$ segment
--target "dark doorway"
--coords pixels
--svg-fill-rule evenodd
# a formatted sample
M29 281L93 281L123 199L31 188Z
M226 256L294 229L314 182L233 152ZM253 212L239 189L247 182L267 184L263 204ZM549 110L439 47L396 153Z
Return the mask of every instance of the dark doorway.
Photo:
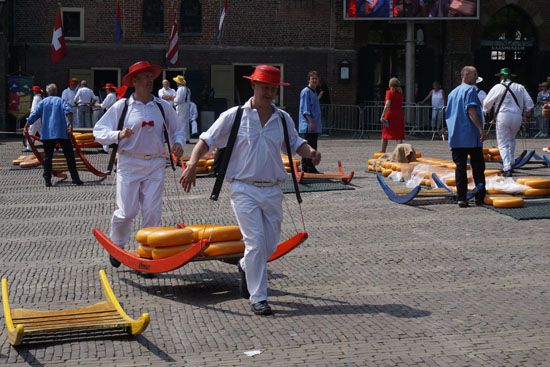
M118 86L119 70L117 69L99 69L101 70L93 69L94 76L93 74L94 80L94 88L93 88L95 95L100 98L100 102L104 100L106 96L106 92L104 88L105 84L110 83Z

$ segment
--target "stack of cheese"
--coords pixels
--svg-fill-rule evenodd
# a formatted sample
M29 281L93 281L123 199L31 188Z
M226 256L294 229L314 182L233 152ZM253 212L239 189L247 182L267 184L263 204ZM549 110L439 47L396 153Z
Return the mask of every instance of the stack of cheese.
M22 155L20 156L16 159L11 162L13 163L11 164L20 166L22 168L31 168L36 167L41 165L40 161L32 154L30 155Z
M93 133L81 133L75 132L73 134L78 144L81 145L95 143L95 139Z
M483 152L485 161L502 161L502 156L501 158L499 148L483 148Z
M290 161L289 163L288 155L286 154L281 154L281 159L285 168L286 172L290 172L291 170ZM298 167L300 165L301 159L302 158L296 157L292 157L293 164L298 163Z
M550 178L536 177L524 177L516 179L517 183L527 186L528 188L523 191L523 196L550 196Z
M209 245L202 255L207 257L212 256L224 256L236 254L244 252L244 244L242 240L242 235L238 226L223 226L206 224L204 225L192 225L184 228L164 227L152 227L140 229L136 234L136 241L140 244L137 250L138 255L143 258L152 259L161 259L169 257L188 249L199 241L204 239L209 240Z
M210 173L214 164L215 151L214 153L209 153L205 154L202 158L197 161L196 173L199 174L205 174ZM181 159L185 165L186 165L188 161L190 158L190 156L183 156Z

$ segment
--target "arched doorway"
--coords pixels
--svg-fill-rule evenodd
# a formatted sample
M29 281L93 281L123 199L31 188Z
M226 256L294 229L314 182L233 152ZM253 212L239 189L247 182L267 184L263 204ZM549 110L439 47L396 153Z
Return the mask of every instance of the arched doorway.
M502 8L492 15L490 21L485 27L479 48L476 52L475 59L479 74L486 78L482 88L488 90L498 79L493 76L499 70L504 67L509 67L516 76L513 80L522 84L531 92L535 92L540 78L536 60L538 52L537 32L529 17L521 8L511 5Z

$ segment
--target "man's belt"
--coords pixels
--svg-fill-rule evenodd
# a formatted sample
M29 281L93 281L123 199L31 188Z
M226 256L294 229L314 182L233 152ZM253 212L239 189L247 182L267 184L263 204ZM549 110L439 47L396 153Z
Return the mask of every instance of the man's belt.
M166 154L149 154L137 153L129 151L121 151L120 154L134 158L146 160L149 160L155 158L166 158Z
M253 185L257 187L272 187L278 185L278 182L264 181L260 181L242 180L233 180L235 181L242 182Z

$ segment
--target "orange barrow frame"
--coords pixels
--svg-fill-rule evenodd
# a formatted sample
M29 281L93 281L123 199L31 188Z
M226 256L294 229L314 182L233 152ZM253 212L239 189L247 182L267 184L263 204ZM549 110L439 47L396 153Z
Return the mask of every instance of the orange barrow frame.
M307 173L303 171L300 171L298 165L300 164L294 160L294 168L296 175L297 181L301 184L304 180L311 179L334 179L341 180L345 184L349 184L354 176L354 171L352 171L346 175L343 168L341 161L338 161L338 172L313 173Z

